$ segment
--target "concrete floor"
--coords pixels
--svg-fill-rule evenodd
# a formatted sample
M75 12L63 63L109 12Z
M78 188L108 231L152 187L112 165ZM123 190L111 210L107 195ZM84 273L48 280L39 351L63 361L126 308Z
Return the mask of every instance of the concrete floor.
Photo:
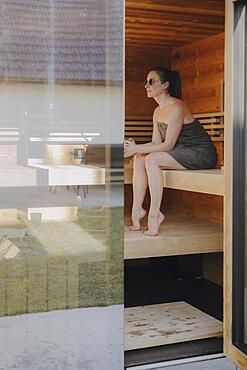
M10 317L4 317L0 318L0 370L95 370L123 370L123 305L116 305L114 306L99 308L87 308L63 311L56 311L45 313L29 314Z

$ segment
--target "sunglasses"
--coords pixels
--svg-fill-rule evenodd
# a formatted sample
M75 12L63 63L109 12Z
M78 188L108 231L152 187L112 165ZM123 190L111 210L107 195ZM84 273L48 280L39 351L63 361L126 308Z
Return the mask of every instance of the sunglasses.
M157 81L161 81L159 79L149 78L151 79L147 79L144 81L144 85L149 84L147 85L151 86Z

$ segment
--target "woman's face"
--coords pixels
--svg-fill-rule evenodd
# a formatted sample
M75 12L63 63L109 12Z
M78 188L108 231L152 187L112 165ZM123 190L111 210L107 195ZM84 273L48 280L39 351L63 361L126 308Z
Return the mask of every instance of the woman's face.
M159 75L154 71L150 71L145 82L145 87L148 98L153 98L158 96L164 92L163 86L162 86L163 84L161 83Z

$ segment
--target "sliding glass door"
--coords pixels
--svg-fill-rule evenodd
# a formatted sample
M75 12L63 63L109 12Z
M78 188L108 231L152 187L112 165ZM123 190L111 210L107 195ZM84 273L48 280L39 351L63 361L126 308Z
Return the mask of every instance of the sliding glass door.
M97 329L92 330L91 336L99 339L103 357L95 368L109 368L104 359L112 358L114 370L121 368L122 354L120 326L123 306L123 178L122 148L124 124L123 99L123 23L124 0L0 0L0 239L0 317L21 315L23 326L28 317L41 317L35 313L42 313L45 322L41 330L34 334L35 326L31 323L21 333L13 328L19 346L3 339L0 351L0 368L19 368L18 361L26 356L20 350L28 342L30 354L32 345L45 333L49 339L48 312L53 311L54 323L61 312L72 313L77 309L82 314L81 308L119 306L117 317L113 311L112 321L103 315ZM73 357L73 352L69 347L67 322L63 321L60 326L63 345L62 355ZM85 328L79 324L77 333L81 339L90 323L85 323ZM41 339L40 355L48 356L45 340ZM8 330L1 324L0 338L8 337ZM119 328L119 341L115 339L114 327ZM97 320L96 315L91 323L93 329ZM53 351L52 356L59 357L59 352ZM74 343L80 342L75 335ZM115 353L119 355L118 363L116 359ZM72 323L74 330L78 324ZM81 344L81 354L85 350ZM54 368L63 368L54 364Z
M234 63L233 86L233 283L233 303L232 307L233 317L233 325L232 338L233 344L247 355L247 240L246 236L247 230L247 134L247 129L246 112L247 102L246 87L247 65L246 60L247 50L246 46L247 36L247 20L246 5L244 1L239 1L234 4Z

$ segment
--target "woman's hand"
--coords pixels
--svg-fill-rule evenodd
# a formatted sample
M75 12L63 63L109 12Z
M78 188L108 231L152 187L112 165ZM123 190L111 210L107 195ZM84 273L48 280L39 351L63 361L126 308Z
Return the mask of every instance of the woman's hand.
M130 139L124 142L124 157L129 157L134 155L137 153L136 149L137 151L137 146L135 142L131 137Z

